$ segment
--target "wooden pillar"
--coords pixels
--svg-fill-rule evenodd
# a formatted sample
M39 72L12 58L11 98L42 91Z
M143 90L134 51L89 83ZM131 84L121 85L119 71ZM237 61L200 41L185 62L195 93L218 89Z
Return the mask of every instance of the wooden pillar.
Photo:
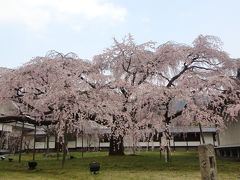
M216 135L217 134L213 133L212 132L213 142L214 147L215 147L215 143Z
M22 129L20 141L20 146L19 159L19 164L21 162L22 148L23 139L24 129L24 124L25 124L23 120L22 125Z
M227 153L225 147L223 150L223 157L227 157Z
M220 140L219 131L217 129L216 134L216 138L218 145L219 147L221 143Z
M65 124L64 135L63 150L63 155L62 164L62 168L63 168L65 163L67 150L67 123Z
M35 160L35 152L36 138L36 125L35 123L34 132L34 138L33 151L33 160Z
M162 153L161 140L162 136L159 135L159 151L160 155L159 153L160 159L162 158Z
M49 154L49 130L47 125L47 134L46 138L47 142L46 141L47 145L46 154Z
M199 133L199 145L201 145L202 144L201 139L201 133Z
M173 136L173 148L174 152L176 149L175 145L174 134Z
M199 123L200 135L200 136L202 139L203 144L205 144L205 141L202 129L201 123Z
M60 138L58 141L57 136L56 134L55 139L56 144L55 142L56 145L57 155L57 160L59 160L59 156L60 146Z
M231 148L229 149L230 153L230 156L232 159L233 155L233 149Z
M87 134L86 139L86 150L88 153L89 149L89 134Z
M4 139L4 124L2 122L2 130L1 135L1 139ZM0 150L1 148L4 149L4 140L2 140L0 146Z
M84 133L83 135L83 129L81 133L82 137L82 159L83 157L83 150L84 152L83 147L83 137Z
M148 137L147 144L147 151L149 151L149 141L150 141Z
M75 136L76 140L75 141L75 149L77 149L77 144L78 136L76 131Z
M101 136L102 135L98 134L98 151L100 151L100 144Z
M55 146L57 154L57 160L59 160L59 156L60 146L60 137L58 137L57 131L54 132L55 136ZM58 128L60 128L60 125L58 125Z

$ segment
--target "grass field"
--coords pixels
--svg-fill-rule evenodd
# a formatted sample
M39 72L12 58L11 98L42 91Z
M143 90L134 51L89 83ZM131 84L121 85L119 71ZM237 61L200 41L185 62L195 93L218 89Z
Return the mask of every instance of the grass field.
M23 154L21 163L18 163L18 156L13 156L13 162L8 162L8 160L0 161L0 180L10 179L17 180L23 179L26 180L35 179L39 180L46 179L70 180L68 179L97 180L169 180L189 180L200 179L198 156L196 152L172 152L171 162L165 163L162 158L160 161L159 152L138 152L135 156L128 155L121 157L109 157L106 152L93 152L85 153L83 158L81 157L81 153L76 152L72 152L74 159L68 159L63 170L61 167L61 161L56 159L56 157L44 157L43 154L37 154L36 159L38 166L36 170L28 170L27 161L32 159L32 154ZM218 160L217 161L219 179L234 180L240 179L240 162L236 162L225 160ZM95 175L90 174L89 169L89 163L95 160L101 163L101 169L99 174Z

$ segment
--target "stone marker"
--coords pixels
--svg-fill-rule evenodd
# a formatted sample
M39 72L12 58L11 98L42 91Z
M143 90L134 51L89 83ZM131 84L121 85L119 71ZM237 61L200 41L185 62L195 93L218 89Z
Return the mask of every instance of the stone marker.
M199 158L200 164L200 168L202 180L217 180L217 172L216 161L214 147L212 144L203 144L198 146Z

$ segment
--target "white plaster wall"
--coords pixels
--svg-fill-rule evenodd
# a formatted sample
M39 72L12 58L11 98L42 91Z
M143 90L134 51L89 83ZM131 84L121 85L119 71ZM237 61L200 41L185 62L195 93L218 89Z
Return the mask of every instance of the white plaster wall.
M96 138L91 137L91 138L86 135L83 138L83 146L84 148L88 147L97 148L99 147L99 139L95 137ZM159 147L159 142L137 142L136 145L138 147L146 147L148 146L149 148L154 147ZM69 141L68 144L68 148L76 148L76 145L81 148L82 146L82 138L81 136L77 138L77 142L75 141ZM208 144L213 144L213 140L212 133L204 133L205 142ZM36 142L36 149L43 149L47 147L47 146L46 142ZM49 148L55 148L55 138L54 136L50 136L49 141ZM176 142L175 140L175 147L182 146L180 147L185 147L187 146L187 142L186 141ZM197 146L201 143L198 141L189 141L188 144L188 146ZM108 142L100 142L100 147L102 148L107 147L105 148L109 147L110 143ZM30 148L33 148L33 137L31 137L31 143ZM129 147L130 142L125 142L125 147ZM172 146L174 145L173 140L170 141L170 142L171 147Z
M189 143L188 141L188 146L196 146L200 145L200 141L190 141Z
M100 145L101 148L108 147L110 146L110 143L108 142L101 142Z
M219 136L220 142L220 146L240 146L240 121L236 122L229 122L227 125L227 129L224 131L220 132Z
M1 130L5 131L12 132L12 126L10 125L4 124L0 124L0 131L3 131Z
M213 134L211 133L204 133L204 136L205 144L214 144L213 139ZM200 138L201 143L203 143L201 137ZM214 143L217 144L217 142Z
M92 136L85 135L84 134L83 139L82 141L82 136L78 137L77 140L77 147L83 147L81 146L86 147L99 147L99 138L96 136L92 135ZM82 142L83 140L83 144Z
M98 147L99 145L99 140L97 139L92 137L90 138L86 136L84 136L83 139L83 146L84 148L89 147ZM76 141L68 141L68 148L71 148L82 147L82 137L78 137L77 139L77 143ZM45 149L47 146L47 142L36 142L35 146L37 150L38 149ZM54 136L50 136L49 139L49 148L55 148L55 138ZM33 137L27 137L31 139L30 142L30 149L33 149L34 140Z
M68 141L67 147L70 148L76 148L76 141Z

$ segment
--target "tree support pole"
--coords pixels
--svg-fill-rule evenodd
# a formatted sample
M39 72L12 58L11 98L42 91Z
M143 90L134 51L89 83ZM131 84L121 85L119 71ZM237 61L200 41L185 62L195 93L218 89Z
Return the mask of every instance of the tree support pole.
M75 148L77 151L77 144L78 136L76 131L75 136L76 140L75 141Z
M47 146L46 155L50 154L49 153L49 130L47 125Z
M24 127L24 120L22 123L22 129L20 142L20 146L19 159L19 164L21 161L21 157L22 153L21 155L22 151L22 145L23 141Z
M60 142L58 140L56 144L57 152L57 160L59 160L59 154L60 146Z
M159 138L159 151L160 155L159 153L160 159L161 161L162 155L162 148L161 139L161 135Z
M1 141L0 148L1 149L5 148L4 147L4 139L3 141L4 137L4 124L2 122L2 128L1 139L0 143Z
M67 149L67 122L65 125L64 136L63 151L62 167L63 168L65 163L67 150L66 147Z
M84 133L83 135L83 129L82 132L82 159L83 157L83 137Z
M33 151L33 160L35 160L35 155L36 149L35 151L36 143L36 125L35 123L34 134L34 138Z
M205 144L205 141L202 129L201 123L199 123L200 134L203 144Z

